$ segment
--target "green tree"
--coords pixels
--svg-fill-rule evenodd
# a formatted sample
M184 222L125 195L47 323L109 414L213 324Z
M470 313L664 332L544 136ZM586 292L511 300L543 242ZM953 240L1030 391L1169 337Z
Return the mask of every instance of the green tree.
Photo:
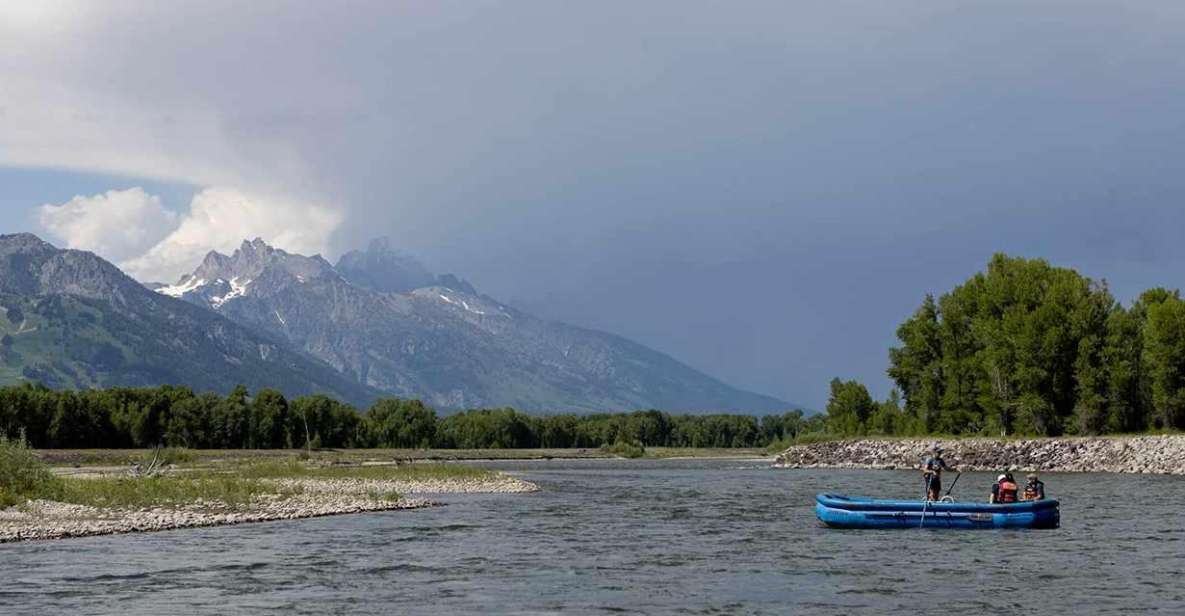
M901 346L890 349L890 362L889 375L905 395L907 410L916 415L923 416L935 415L940 412L943 398L943 348L941 340L942 330L940 325L938 307L932 295L927 294L922 304L914 314L897 329L897 337L902 342Z
M430 447L436 438L437 418L434 411L426 407L418 400L403 400L391 398L377 401L370 409L365 421L371 442L382 447L417 448Z
M1135 432L1146 428L1150 395L1146 395L1142 367L1144 312L1142 307L1134 306L1129 311L1117 306L1108 317L1104 344L1102 350L1102 363L1105 368L1107 417L1099 432ZM1093 422L1083 427L1083 432L1089 432L1098 425Z
M836 378L831 381L830 388L830 396L826 407L827 419L827 426L832 433L843 435L858 435L864 433L866 420L876 410L876 405L865 386L855 381L844 381Z
M256 393L250 404L249 440L251 448L283 448L292 446L291 435L287 433L288 415L288 402L280 391L273 389L263 389Z
M867 431L872 434L883 435L890 435L901 434L907 429L908 423L904 412L901 407L900 394L895 389L890 392L889 398L885 401L880 403L867 419L866 423Z
M216 431L213 424L215 416L214 410L223 403L221 397L209 393L180 400L171 408L165 435L165 441L168 445L195 448L204 448L225 446L215 440Z
M1143 363L1145 367L1151 395L1153 425L1162 429L1185 428L1185 304L1176 293L1169 296L1149 296L1146 303L1147 319L1144 329Z

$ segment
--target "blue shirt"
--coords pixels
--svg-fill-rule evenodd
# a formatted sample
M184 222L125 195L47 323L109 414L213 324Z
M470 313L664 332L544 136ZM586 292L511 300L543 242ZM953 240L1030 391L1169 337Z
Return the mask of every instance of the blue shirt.
M924 469L927 471L933 471L938 472L942 470L954 470L945 462L941 456L937 456L928 459L925 464Z

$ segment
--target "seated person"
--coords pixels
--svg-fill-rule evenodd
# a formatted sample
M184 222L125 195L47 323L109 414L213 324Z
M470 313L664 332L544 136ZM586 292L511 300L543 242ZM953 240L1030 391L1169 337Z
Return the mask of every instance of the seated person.
M1012 473L1006 473L998 476L997 481L992 487L992 492L988 503L994 504L1006 504L1018 502L1018 487L1013 478Z
M1027 501L1036 500L1045 500L1044 482L1040 481L1036 473L1029 473L1027 476L1027 482L1024 488L1022 499Z

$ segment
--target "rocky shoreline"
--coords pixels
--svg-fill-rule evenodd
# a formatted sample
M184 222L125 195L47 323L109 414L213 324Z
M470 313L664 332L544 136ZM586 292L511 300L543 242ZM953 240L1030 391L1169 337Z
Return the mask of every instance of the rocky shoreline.
M217 502L197 502L175 507L159 507L148 509L104 509L75 504L38 500L0 511L0 543L138 532L150 532L186 528L317 517L354 513L432 507L444 504L423 498L406 498L406 494L509 493L535 492L539 489L535 484L509 475L499 474L489 478L471 479L441 479L420 481L359 479L287 479L273 480L279 490L295 488L299 493L286 497L275 495L260 499L243 508L233 508ZM394 493L402 495L392 500L382 495Z
M1185 475L1185 435L1165 436L1109 437L1083 437L1012 440L978 438L962 439L862 439L813 443L790 447L775 458L774 466L780 468L916 469L936 444L945 448L944 460L961 470L980 471L1104 472Z

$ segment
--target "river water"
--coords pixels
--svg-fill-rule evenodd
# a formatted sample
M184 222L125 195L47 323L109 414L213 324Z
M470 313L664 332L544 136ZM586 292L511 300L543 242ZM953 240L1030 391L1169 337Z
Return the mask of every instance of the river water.
M1070 614L1185 613L1185 478L1096 474L1045 476L1049 494L1062 500L1062 529L1050 531L837 531L816 525L812 498L819 490L902 498L921 492L917 472L889 471L774 470L762 461L686 460L656 461L573 460L490 464L537 482L544 490L530 495L446 496L448 507L155 533L0 545L0 614L348 614L489 613L804 614L1041 612ZM966 474L954 490L961 501L986 497L992 478L987 474Z

